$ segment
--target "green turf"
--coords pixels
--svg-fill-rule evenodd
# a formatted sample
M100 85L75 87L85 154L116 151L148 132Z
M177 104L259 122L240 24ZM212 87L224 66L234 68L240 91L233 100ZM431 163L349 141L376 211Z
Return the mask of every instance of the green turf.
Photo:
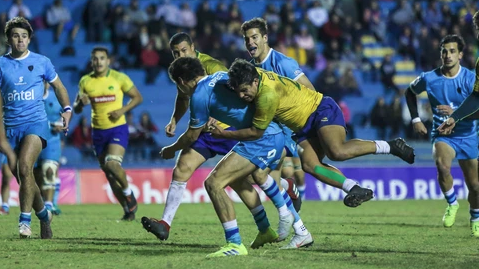
M256 250L248 249L249 256L206 259L206 255L217 250L224 242L224 235L211 204L185 204L181 206L167 242L160 242L152 235L143 230L139 220L143 215L159 218L164 205L140 205L136 221L130 223L116 222L122 213L120 207L115 205L94 205L62 206L63 215L54 218L52 226L55 240L40 240L38 219L33 222L33 239L25 240L18 239L18 208L13 208L10 216L0 216L0 268L215 268L295 268L451 268L476 268L479 261L479 240L470 236L468 205L466 201L462 201L455 227L448 229L442 227L441 220L446 204L442 201L405 201L369 202L356 209L347 208L340 202L304 202L301 215L308 229L312 232L315 242L312 248L297 250L279 250L280 243ZM237 203L238 222L244 243L248 245L255 238L256 230L252 217L243 205ZM270 203L266 203L267 212L273 227L277 227L277 213Z

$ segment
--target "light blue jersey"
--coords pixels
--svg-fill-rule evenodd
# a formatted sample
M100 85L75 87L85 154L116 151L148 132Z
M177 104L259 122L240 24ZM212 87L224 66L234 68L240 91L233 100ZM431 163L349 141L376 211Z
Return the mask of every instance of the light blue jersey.
M439 136L437 128L448 118L439 114L436 108L439 105L449 105L452 109L456 109L472 92L475 79L475 74L466 68L460 67L458 74L454 77L451 78L443 76L440 68L428 72L424 72L411 83L409 87L416 95L426 91L432 109L433 115L432 137L434 138ZM476 136L476 122L473 120L462 120L457 123L452 134L447 137L453 138L466 138Z
M237 129L251 128L255 110L254 105L247 103L240 99L234 91L230 89L227 83L229 78L227 72L217 72L200 80L193 95L190 99L190 127L197 128L204 126L208 121L210 116ZM282 132L281 128L275 123L271 123L265 131L264 135L280 133Z
M44 56L29 51L25 57L14 59L8 54L0 57L0 87L2 94L4 105L3 109L4 113L4 123L6 128L41 122L47 120L43 99L44 87L43 81L52 82L56 80L58 76L50 60Z
M271 49L265 59L260 63L256 63L253 58L252 63L256 66L264 69L270 71L272 71L282 76L290 78L295 81L304 74L297 61L292 58L288 57L281 53L275 50Z
M260 67L268 71L274 72L282 76L287 77L295 81L304 74L297 61L292 58L288 57L281 53L271 48L266 57L261 63L256 63L254 59L251 61L255 66ZM287 153L287 157L299 157L297 149L297 145L292 138L293 132L287 126L283 124L278 124L282 127L285 134L285 146Z
M254 105L247 103L240 99L234 91L230 89L227 83L229 78L226 72L218 72L206 77L199 81L195 91L190 99L190 126L194 128L199 128L207 124L210 116L222 122L238 129L251 128L255 111ZM232 150L261 169L269 168L275 169L281 158L282 151L285 144L283 131L277 123L271 122L260 139L252 141L241 141L237 143Z

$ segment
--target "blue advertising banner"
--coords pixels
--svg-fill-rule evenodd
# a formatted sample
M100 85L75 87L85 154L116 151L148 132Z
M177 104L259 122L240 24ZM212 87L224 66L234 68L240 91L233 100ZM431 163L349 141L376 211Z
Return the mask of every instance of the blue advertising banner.
M414 199L418 200L437 199L445 199L437 181L437 172L435 167L380 167L374 168L368 167L366 168L340 168L346 177L351 179L360 183L362 187L371 188L374 192L374 200L393 200ZM305 196L306 200L337 201L343 199L346 193L341 190L322 183L310 175L306 173L306 189ZM454 185L458 199L466 199L468 192L462 172L459 167L453 167L451 173L454 179Z

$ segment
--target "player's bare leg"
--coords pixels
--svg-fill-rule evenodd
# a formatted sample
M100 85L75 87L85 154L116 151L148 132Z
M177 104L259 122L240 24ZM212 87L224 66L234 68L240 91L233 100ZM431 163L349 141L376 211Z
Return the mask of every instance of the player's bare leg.
M8 215L9 213L9 208L10 188L10 183L13 177L13 175L10 169L7 164L3 164L2 167L2 179L1 188L2 204L0 210L0 215Z
M301 161L300 157L294 157L293 156L292 161L294 172L294 177L297 189L298 189L299 197L303 200L304 200L305 186L306 188L305 181L305 174L302 168Z
M433 158L435 162L437 170L437 174L438 182L448 204L446 211L443 217L443 223L444 227L451 227L454 225L457 212L459 206L453 186L453 178L451 174L451 170L452 162L456 155L455 150L451 146L446 143L442 142L437 142L433 144Z
M104 154L103 165L102 167L105 172L109 181L111 187L116 197L122 205L125 213L122 220L131 221L135 219L135 214L138 208L137 202L135 197L128 183L125 170L121 166L125 150L121 145L115 144L109 144ZM126 206L124 205L126 202Z
M30 226L31 220L31 215L32 207L35 211L37 216L40 220L41 228L41 239L48 239L52 237L52 232L50 226L52 215L45 207L41 195L40 190L35 181L33 171L33 167L42 149L42 142L39 136L35 135L26 135L23 139L20 145L20 149L18 155L18 175L20 183L20 189L19 193L20 203L20 208L21 212L19 222L19 233L22 238L29 237L31 236L31 230Z
M164 211L161 220L158 220L154 218L142 217L141 221L144 228L149 232L153 233L159 240L167 240L169 236L169 232L172 222L181 203L184 191L186 189L187 183L196 169L197 169L206 161L205 157L192 148L188 148L181 151L179 155L174 168L171 182L166 200Z
M356 182L345 177L343 173L340 170L333 166L322 162L324 155L321 145L317 139L308 139L301 142L300 145L303 149L301 156L303 170L308 173L314 176L315 178L324 183L331 186L342 189L349 194L344 199L345 206L356 207L362 203L373 198L373 193L370 189L361 188Z

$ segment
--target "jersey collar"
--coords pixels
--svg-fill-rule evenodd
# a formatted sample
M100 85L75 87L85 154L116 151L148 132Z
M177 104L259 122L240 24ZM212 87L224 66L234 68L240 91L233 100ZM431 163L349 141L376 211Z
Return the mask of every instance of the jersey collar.
M24 56L18 58L14 58L10 55L12 54L10 52L9 57L15 60L23 60L27 58L30 54L30 51L28 50L27 54Z
M256 63L260 65L265 63L271 55L273 50L271 47L267 55L263 61L259 63Z
M460 64L458 72L452 77L448 77L443 74L441 70L441 73L442 77L446 78L447 79L454 79L460 74L462 70L462 66Z

